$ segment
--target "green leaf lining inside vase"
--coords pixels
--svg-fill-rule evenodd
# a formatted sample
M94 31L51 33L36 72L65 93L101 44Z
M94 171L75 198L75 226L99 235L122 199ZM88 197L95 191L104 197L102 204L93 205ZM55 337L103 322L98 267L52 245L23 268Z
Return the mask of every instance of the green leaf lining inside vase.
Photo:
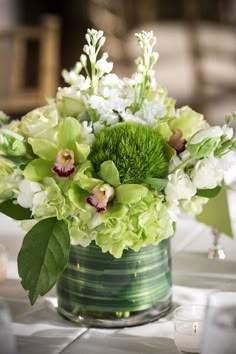
M68 229L63 221L59 221L55 218L47 218L37 223L25 236L18 258L18 271L22 281L22 285L26 291L28 289L28 295L32 305L35 303L39 295L43 296L45 294L51 289L66 266L68 261L70 245L70 239Z

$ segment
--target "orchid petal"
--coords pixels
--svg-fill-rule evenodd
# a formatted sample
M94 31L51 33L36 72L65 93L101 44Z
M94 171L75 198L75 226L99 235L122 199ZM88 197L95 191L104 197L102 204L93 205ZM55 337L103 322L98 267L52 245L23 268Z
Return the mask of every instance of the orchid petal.
M75 118L71 117L68 117L63 120L62 121L59 126L58 137L58 145L60 149L74 149L75 143L75 142L79 140L80 136L81 125L80 124Z
M75 157L78 162L81 163L85 162L90 152L90 148L89 145L85 144L80 144L76 142L75 143Z
M50 162L39 158L32 161L26 166L23 173L25 177L26 178L31 181L37 182L41 181L46 177L52 176L53 174L51 170L52 166L52 165Z
M102 163L99 174L104 181L116 187L119 185L120 185L120 181L118 169L116 167L113 161L106 161Z
M116 188L116 199L118 203L130 204L131 203L136 203L141 199L147 195L148 189L145 187L141 185L135 184L123 184Z
M68 192L69 199L79 208L83 210L87 209L86 208L87 202L86 204L86 199L89 195L89 193L79 187L77 184L73 183Z
M108 203L112 198L114 195L114 188L112 187L108 184L103 184L96 186L92 191L92 195L91 195L86 199L88 203L96 208L98 213L102 213L106 211L107 210L106 207Z
M45 160L52 161L54 161L57 155L58 151L58 149L56 145L50 141L45 139L39 139L29 138L28 141L29 143L32 147L34 153L41 158Z

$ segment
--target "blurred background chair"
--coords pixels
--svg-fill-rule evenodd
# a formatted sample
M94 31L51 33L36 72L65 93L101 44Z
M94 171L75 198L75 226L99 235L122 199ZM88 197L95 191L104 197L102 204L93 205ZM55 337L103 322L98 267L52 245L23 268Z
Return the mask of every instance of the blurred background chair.
M13 46L5 46L2 51L0 46L0 74L3 69L4 79L1 73L0 90L0 100L12 97L15 102L18 95L22 96L23 91L19 88L23 86L29 96L25 105L14 109L16 114L20 114L19 108L27 111L32 105L37 106L45 102L44 96L54 95L57 83L64 85L59 75L62 68L71 68L81 55L87 28L96 28L104 31L106 38L104 50L108 52L111 59L114 63L114 72L122 76L129 76L135 71L134 60L140 53L133 33L143 30L153 30L157 38L155 50L159 51L160 57L155 68L157 81L168 89L169 95L176 98L176 106L189 105L195 109L204 113L206 118L213 124L223 123L224 113L236 109L236 0L231 0L129 0L89 0L85 1L71 0L42 0L38 2L30 2L26 0L0 0L0 29L3 18L3 3L7 4L11 3L17 8L19 23L30 28L35 27L38 20L45 12L60 18L61 27L54 26L50 34L40 37L41 51L31 39L23 54L17 54L20 60L16 61L16 68L10 69L10 61L6 58L16 59L12 54ZM22 72L22 67L26 69L26 81L22 82L15 72ZM31 105L32 86L36 88L38 100ZM42 37L46 37L48 44L44 46ZM12 17L14 12L12 5L9 13ZM6 108L0 104L0 110ZM19 48L15 51L22 52Z
M0 30L0 49L5 52L1 56L7 58L7 63L8 75L1 84L0 99L0 109L8 114L12 115L24 113L38 106L43 106L46 102L46 97L51 97L55 96L58 81L60 64L59 59L60 21L58 17L49 15L42 18L40 25L24 26L16 26L12 28ZM5 69L0 67L0 71Z
M185 1L185 15L189 38L191 45L192 58L195 81L195 104L198 110L204 113L210 122L214 124L222 124L222 118L226 112L236 110L236 2L232 0L217 0L216 7L217 21L208 21L204 16L200 2L193 0Z

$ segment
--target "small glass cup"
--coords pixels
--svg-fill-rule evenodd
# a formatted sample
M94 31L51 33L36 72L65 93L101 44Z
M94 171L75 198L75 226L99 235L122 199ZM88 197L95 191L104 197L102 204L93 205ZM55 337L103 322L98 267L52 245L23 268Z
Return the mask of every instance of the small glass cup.
M6 278L7 274L7 270L8 256L6 247L2 244L0 244L0 282L4 281Z
M201 352L203 354L207 354L211 353L218 354L236 354L236 292L228 292L218 291L211 294L208 299L208 304L206 314L205 328L203 338Z
M174 340L176 345L179 350L185 353L200 353L200 349L201 345L203 329L206 306L200 305L186 305L177 308L174 313Z
M0 299L0 354L15 354L17 353L16 344L16 340L13 332L13 328L9 309L5 301L1 298Z

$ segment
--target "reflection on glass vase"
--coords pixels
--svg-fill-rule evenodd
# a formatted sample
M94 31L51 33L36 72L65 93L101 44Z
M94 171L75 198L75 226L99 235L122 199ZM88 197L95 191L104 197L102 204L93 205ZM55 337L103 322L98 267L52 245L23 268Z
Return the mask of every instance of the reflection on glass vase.
M117 259L108 253L102 253L100 248L93 243L89 246L85 248L80 246L71 246L70 256L68 265L57 283L58 309L61 314L73 321L87 326L102 327L117 327L132 326L149 322L161 317L165 315L169 310L171 306L171 270L170 239L162 241L159 245L143 247L138 253L131 250L125 250L122 257Z

